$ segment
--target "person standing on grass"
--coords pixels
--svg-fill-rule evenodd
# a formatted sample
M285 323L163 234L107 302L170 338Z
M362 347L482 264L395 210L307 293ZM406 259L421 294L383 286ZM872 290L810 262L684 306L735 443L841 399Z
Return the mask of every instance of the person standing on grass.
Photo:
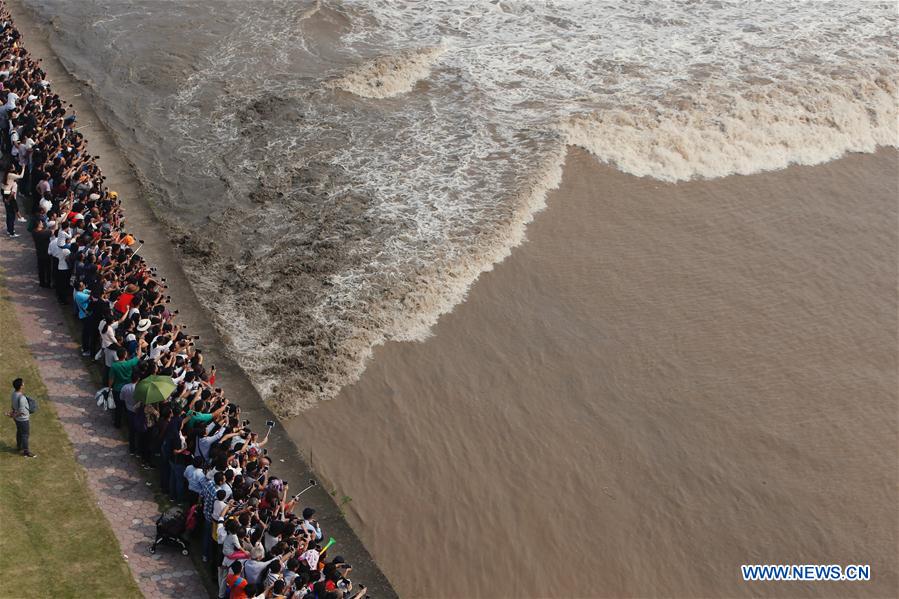
M16 434L17 450L22 452L25 457L33 458L38 456L30 452L29 444L30 430L30 412L28 400L24 393L24 382L22 378L17 378L12 382L13 390L11 400L11 411L7 414L14 419L16 427Z

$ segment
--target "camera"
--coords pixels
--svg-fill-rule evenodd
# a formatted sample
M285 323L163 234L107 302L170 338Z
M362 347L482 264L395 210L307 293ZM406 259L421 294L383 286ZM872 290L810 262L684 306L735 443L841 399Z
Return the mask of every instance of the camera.
M270 420L266 421L266 426L271 429L272 428L275 426L275 422L273 420Z

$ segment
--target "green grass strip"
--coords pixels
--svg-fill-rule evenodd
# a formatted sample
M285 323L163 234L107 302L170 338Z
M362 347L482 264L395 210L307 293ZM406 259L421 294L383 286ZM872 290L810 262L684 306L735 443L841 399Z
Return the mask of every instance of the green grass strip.
M76 461L72 446L57 416L53 404L47 401L47 392L34 360L26 344L9 300L5 277L0 273L0 406L0 553L0 577L4 582L0 597L141 597L140 593L111 528L88 488L86 473ZM41 408L32 417L30 445L37 458L28 460L15 451L15 424L5 415L9 408L11 382L16 376L24 379L27 394L38 399Z

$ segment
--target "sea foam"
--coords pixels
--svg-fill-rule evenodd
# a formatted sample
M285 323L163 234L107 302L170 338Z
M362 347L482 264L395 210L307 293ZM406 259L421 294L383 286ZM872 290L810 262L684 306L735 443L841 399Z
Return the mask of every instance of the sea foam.
M368 61L339 78L328 83L333 86L366 98L387 98L411 91L417 82L425 78L430 74L431 66L444 52L444 48L437 47L409 51L381 57Z
M199 260L187 259L200 292L241 363L261 392L286 414L334 396L362 372L374 346L389 340L425 339L437 318L461 301L474 281L524 239L526 225L559 181L567 146L578 145L625 172L672 182L743 174L828 161L847 153L897 145L897 17L890 3L745 2L562 2L556 3L354 0L335 4L285 5L270 13L250 14L206 57L167 107L182 141L175 153L180 168L228 183L221 199L229 217L203 225L204 236L222 240Z

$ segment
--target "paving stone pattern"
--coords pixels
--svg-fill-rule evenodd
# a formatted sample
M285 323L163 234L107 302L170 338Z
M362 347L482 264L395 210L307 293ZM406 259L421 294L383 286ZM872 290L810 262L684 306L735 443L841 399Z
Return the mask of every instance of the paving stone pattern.
M113 427L111 414L96 406L94 395L97 389L80 354L80 345L72 339L63 320L63 310L70 310L71 306L59 306L53 291L38 287L34 250L30 237L23 229L18 239L0 238L0 264L4 272L11 302L52 402L75 451L76 458L85 471L88 485L111 526L119 544L116 550L127 562L144 596L150 599L169 597L208 597L207 592L190 558L181 554L178 548L161 545L154 556L148 550L155 533L155 520L159 512L152 487L148 485L135 458L129 455L124 429L118 430ZM32 450L39 455L53 449L40 446L40 430L35 430L31 438Z

